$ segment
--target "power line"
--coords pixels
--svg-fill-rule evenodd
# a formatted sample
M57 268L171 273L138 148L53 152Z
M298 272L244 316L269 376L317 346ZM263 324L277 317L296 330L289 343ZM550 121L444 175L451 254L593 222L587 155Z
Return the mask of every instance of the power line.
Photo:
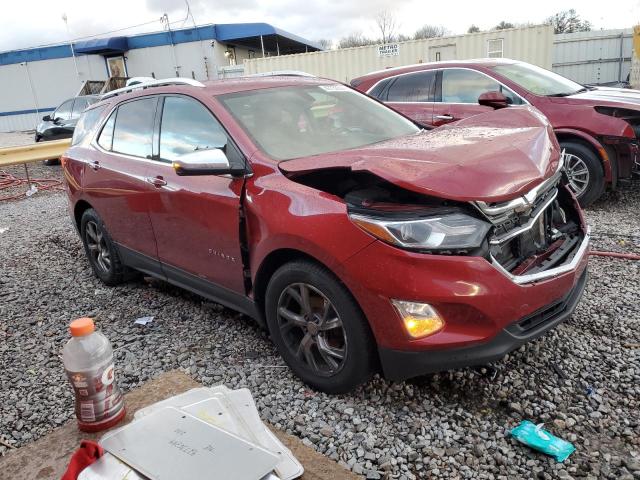
M74 42L80 40L89 39L120 32L134 28L136 28L156 23L160 21L157 19L152 21L146 22L139 24L108 31L92 35L83 36L70 39L70 42ZM5 51L26 50L36 48L40 48L44 47L62 45L67 44L67 42L51 42L53 43L41 44L37 45L28 47L24 47L15 49L7 50ZM174 21L176 22L171 22L171 24L179 23L182 21Z

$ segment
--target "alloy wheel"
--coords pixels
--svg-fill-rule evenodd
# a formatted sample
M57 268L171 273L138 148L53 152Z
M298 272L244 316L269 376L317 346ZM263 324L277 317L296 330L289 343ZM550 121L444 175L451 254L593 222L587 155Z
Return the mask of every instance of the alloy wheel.
M340 316L331 302L324 294L314 287L305 283L295 283L286 287L281 294L278 302L277 317L281 335L287 348L296 359L306 365L315 374L326 377L334 375L340 371L344 365L347 351L347 339Z
M93 220L86 223L85 230L86 242L89 253L95 265L105 273L109 272L111 268L111 261L109 249L106 243L105 238L101 230Z
M579 157L573 154L565 153L565 168L568 178L570 187L578 197L584 193L589 183L590 177L588 168L584 161Z

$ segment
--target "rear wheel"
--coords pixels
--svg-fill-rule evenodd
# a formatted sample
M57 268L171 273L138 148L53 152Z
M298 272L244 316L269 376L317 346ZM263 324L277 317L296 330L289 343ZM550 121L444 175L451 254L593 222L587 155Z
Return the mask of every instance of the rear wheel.
M591 204L601 196L605 189L604 170L601 161L594 151L586 146L576 142L566 141L561 143L561 147L565 152L565 168L569 181L570 186L582 206L585 207Z
M375 344L366 320L359 307L348 291L327 269L308 261L296 261L284 265L274 273L267 288L265 305L267 321L272 338L282 357L290 367L304 382L317 389L329 393L340 393L349 391L367 380L373 371Z
M114 244L102 220L94 209L89 208L82 214L80 229L85 252L94 273L102 282L108 285L117 285L127 280L130 270L122 264L120 257Z

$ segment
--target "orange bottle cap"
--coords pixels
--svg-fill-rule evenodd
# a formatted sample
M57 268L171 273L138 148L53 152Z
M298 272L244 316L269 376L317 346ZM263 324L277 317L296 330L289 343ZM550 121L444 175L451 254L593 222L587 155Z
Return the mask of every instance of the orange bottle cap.
M72 321L70 325L70 332L72 336L76 337L89 335L95 331L95 327L94 323L92 319L88 317L84 317Z

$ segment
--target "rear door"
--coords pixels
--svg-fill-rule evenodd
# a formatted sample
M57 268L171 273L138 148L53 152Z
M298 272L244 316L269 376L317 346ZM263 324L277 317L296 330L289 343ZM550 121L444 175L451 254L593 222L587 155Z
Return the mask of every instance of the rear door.
M498 91L504 94L514 104L523 104L523 100L509 89L487 75L478 71L466 68L446 68L438 71L438 75L436 80L435 99L433 114L433 124L438 126L488 111L494 110L491 107L480 105L477 100L481 94L492 91Z
M149 205L151 219L158 247L158 255L167 276L175 282L196 290L207 292L210 284L214 283L236 293L244 294L243 266L240 245L240 200L245 179L226 175L178 176L170 163L185 154L202 149L222 148L232 164L237 163L244 166L244 159L217 119L206 106L192 97L177 95L169 95L162 98L160 107L161 113L159 125L159 158L148 167L147 176L155 185Z
M392 78L378 94L378 98L415 121L425 126L431 126L433 122L433 107L434 95L435 75L435 71L420 71L399 75Z
M113 110L99 132L91 148L87 150L83 187L87 201L93 206L106 224L107 229L115 242L124 248L123 254L132 257L126 261L140 269L148 271L150 266L157 265L157 251L148 211L149 196L154 192L154 187L146 181L145 174L152 156L154 118L158 101L158 97L142 97L122 103ZM134 263L136 258L142 263Z

